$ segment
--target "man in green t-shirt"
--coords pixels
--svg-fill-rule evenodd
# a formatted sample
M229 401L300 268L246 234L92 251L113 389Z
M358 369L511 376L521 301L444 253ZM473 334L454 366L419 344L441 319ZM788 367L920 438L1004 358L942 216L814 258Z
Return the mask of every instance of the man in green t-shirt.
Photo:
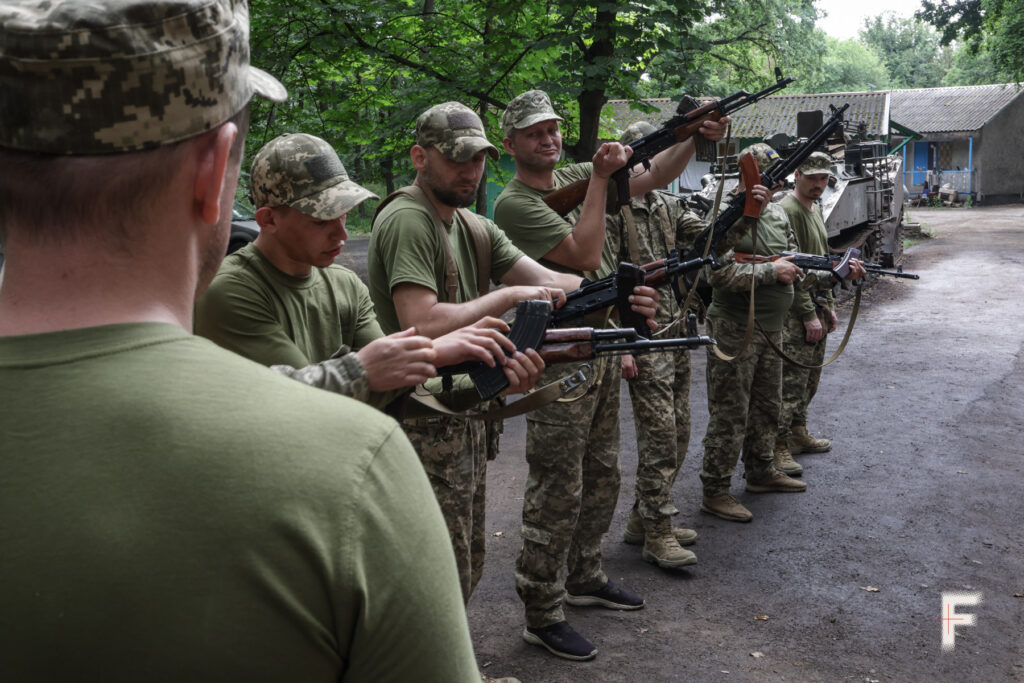
M251 196L257 208L254 216L262 229L255 242L228 256L207 291L197 300L195 332L232 351L300 381L362 400L382 409L416 385L436 375L435 367L473 360L495 363L495 356L503 358L502 347L514 351L514 346L503 333L509 327L499 319L489 317L433 341L408 329L385 337L379 326L367 288L353 271L333 263L348 237L345 227L347 213L374 194L350 179L334 149L323 139L305 134L285 134L268 142L255 156L250 174Z
M194 299L215 275L228 241L230 214L248 122L248 101L255 93L281 102L287 93L270 75L249 66L247 5L233 0L129 0L106 2L15 0L0 5L0 218L6 255L0 301L0 560L0 651L4 680L480 681L441 514L409 442L392 419L354 400L304 387L191 334Z
M779 432L775 447L776 458L788 463L787 473L801 473L803 468L791 458L793 454L826 452L831 448L830 440L812 437L807 430L807 413L809 404L817 390L825 357L827 335L835 330L838 323L831 279L823 279L803 297L795 299L787 317L783 338L783 349L789 357L800 362L804 367L789 363L784 364ZM819 201L831 175L831 158L823 152L815 152L795 171L795 190L779 202L788 215L800 252L818 255L829 255L828 237Z
M575 605L595 605L618 610L640 609L644 599L610 581L601 568L601 542L614 514L620 483L618 456L619 436L619 363L598 363L588 395L571 403L551 404L528 414L526 456L530 466L523 507L523 546L516 565L517 591L524 603L526 624L524 639L568 660L592 659L598 650L567 623L562 606L564 602ZM625 165L632 151L617 143L603 143L591 162L556 168L562 151L559 117L545 92L533 89L512 99L503 115L504 149L515 158L516 172L495 202L495 221L523 252L556 270L578 274L599 269L605 242L605 213L610 174ZM640 197L679 176L694 151L692 140L665 149L651 161L650 171L631 179L630 195ZM585 199L579 209L565 219L542 202L546 194L585 177L590 179ZM723 137L725 118L722 123L709 122L700 131L712 139ZM548 373L541 382L555 379Z
M545 268L513 246L495 223L464 210L474 201L488 155L497 156L497 149L487 140L481 120L473 111L456 101L433 106L418 118L411 160L418 173L413 186L398 191L377 210L368 251L370 293L385 333L411 326L432 338L486 315L500 315L520 301L536 299L564 303L565 290L577 289L582 278ZM484 512L486 457L482 425L477 421L441 416L405 421L403 425L418 452L446 516L467 601L482 573L484 557ZM655 311L656 293L647 287L636 289L634 308L649 316ZM544 364L532 351L520 360L535 369ZM505 286L488 292L480 291L480 281L499 282Z

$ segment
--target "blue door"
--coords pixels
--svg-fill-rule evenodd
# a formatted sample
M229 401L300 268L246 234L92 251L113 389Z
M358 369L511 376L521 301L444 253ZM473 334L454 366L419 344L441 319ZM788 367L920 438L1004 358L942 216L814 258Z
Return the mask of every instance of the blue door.
M913 145L913 169L912 184L916 186L925 184L925 172L929 166L929 142L916 141Z

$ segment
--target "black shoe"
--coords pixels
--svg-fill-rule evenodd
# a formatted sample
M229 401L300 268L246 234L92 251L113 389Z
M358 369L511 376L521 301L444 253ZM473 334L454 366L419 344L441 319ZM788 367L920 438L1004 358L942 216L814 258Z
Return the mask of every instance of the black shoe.
M567 593L565 600L568 604L576 606L601 606L609 609L624 610L636 610L644 607L644 599L628 590L615 584L610 579L602 588L589 593L578 595Z
M565 620L542 628L526 628L523 633L523 637L526 642L543 647L556 656L570 660L581 661L593 659L597 653L597 648L574 630Z

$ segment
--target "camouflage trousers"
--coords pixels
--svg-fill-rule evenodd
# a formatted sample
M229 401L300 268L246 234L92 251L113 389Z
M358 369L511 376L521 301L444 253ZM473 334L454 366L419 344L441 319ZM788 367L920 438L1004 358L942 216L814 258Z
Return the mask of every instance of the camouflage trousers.
M620 369L617 362L604 362L602 371L595 365L595 377L601 384L583 398L571 403L554 402L528 414L526 453L529 470L524 497L521 551L517 559L515 575L516 589L524 604L527 626L538 628L565 620L562 605L566 590L582 593L598 589L608 581L601 567L601 542L611 523L621 482L618 460L619 432ZM546 370L541 382L546 383L564 376L571 366L562 365Z
M779 429L780 436L788 435L792 426L806 426L808 406L817 391L821 375L821 368L809 369L800 367L784 361L783 366L782 395ZM790 357L806 365L821 365L825 360L827 335L817 342L809 344L806 340L804 324L795 316L791 315L787 318L786 326L783 332L783 350Z
M636 357L639 376L628 381L637 439L638 459L635 494L636 500L635 506L642 518L655 521L675 514L679 511L672 503L671 490L685 457L689 441L690 419L689 393L690 375L689 353L685 349Z
M419 456L438 501L449 532L458 570L464 601L468 601L482 575L485 556L485 508L487 439L483 422L443 416L403 421L402 426Z
M707 383L709 422L703 442L704 454L700 473L705 497L727 492L739 457L742 452L746 478L761 478L773 472L773 450L778 427L781 398L782 360L770 346L762 333L755 331L751 342L744 354L731 362L720 360L708 348ZM731 355L740 349L746 325L709 316L709 334L717 340L723 352ZM768 333L775 344L781 344L782 335L781 331Z

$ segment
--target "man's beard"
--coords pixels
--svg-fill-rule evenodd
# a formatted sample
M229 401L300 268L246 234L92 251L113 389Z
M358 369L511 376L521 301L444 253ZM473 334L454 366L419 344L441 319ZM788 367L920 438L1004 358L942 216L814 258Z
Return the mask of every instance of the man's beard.
M476 199L476 187L472 192L462 199L454 190L440 187L435 184L431 175L429 169L425 169L424 176L425 181L435 198L443 204L456 208L466 208L472 205Z

